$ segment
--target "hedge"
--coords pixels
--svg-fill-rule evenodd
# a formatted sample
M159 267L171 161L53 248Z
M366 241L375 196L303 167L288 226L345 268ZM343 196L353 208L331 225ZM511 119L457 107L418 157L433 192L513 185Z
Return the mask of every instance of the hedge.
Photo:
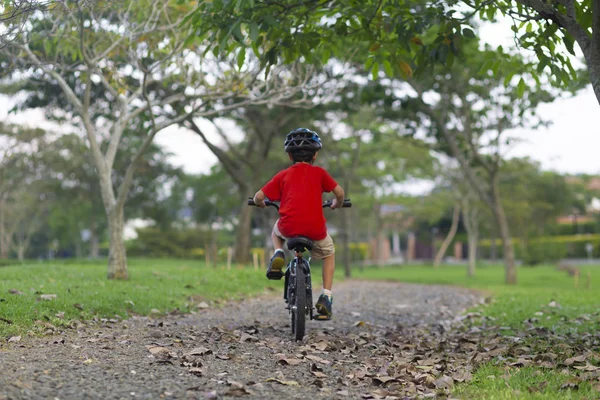
M600 257L600 234L587 234L585 235L557 236L550 236L535 238L531 239L526 243L518 238L513 238L513 244L515 248L515 254L516 258L521 259L525 265L533 265L545 262L553 262L565 258L587 258L588 254L585 246L590 242L593 246L592 257ZM491 258L491 241L486 239L479 242L479 253L482 258ZM496 240L496 255L499 259L504 255L501 240Z

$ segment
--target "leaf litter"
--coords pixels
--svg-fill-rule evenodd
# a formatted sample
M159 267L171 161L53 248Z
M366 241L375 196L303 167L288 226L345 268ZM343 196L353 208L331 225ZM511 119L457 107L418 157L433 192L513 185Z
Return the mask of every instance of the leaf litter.
M76 326L79 338L70 337L64 349L78 355L90 349L101 349L109 342L127 351L141 347L149 359L144 373L142 366L135 365L139 375L172 373L184 382L179 387L189 391L193 388L212 398L248 396L270 398L270 393L292 393L300 389L309 396L343 397L371 399L394 399L450 396L455 385L473 380L473 374L479 365L491 361L497 365L513 368L532 367L562 369L570 377L563 390L575 390L583 382L599 383L600 337L596 332L584 334L559 334L530 322L506 336L494 319L477 313L459 314L460 309L478 304L479 296L452 288L436 288L443 293L450 293L464 303L451 309L433 306L443 298L421 288L411 296L411 286L406 286L399 292L395 284L384 284L389 292L382 297L391 298L394 304L404 304L411 301L410 312L400 317L375 304L366 304L359 300L352 303L355 293L347 292L347 309L361 313L361 324L356 324L357 314L341 313L333 324L309 323L305 340L300 343L293 342L283 314L271 311L281 303L278 298L271 309L258 303L241 316L233 304L227 320L216 308L196 316L164 315L157 319L136 316L127 322L100 320L83 323ZM91 352L84 363L102 363L104 359ZM46 327L49 335L63 334L62 327ZM430 295L430 300L421 306L414 300ZM530 392L545 391L543 384L529 388ZM247 318L252 314L264 317L258 321ZM558 310L561 306L554 304L547 309ZM365 290L355 285L353 291ZM116 357L117 353L105 353Z

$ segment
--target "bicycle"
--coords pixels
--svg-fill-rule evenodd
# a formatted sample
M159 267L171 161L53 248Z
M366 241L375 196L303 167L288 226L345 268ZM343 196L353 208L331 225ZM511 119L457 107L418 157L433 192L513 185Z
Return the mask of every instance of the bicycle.
M305 237L300 236L287 239L287 245L288 249L294 252L294 256L290 261L285 272L284 279L284 299L287 305L286 307L291 315L291 325L292 333L298 341L303 339L305 332L305 326L306 316L313 320L313 306L312 287L310 269L310 257L307 261L303 256L304 251L311 251L313 246L313 241ZM265 205L274 207L279 211L279 204L265 199ZM352 206L350 199L345 199L343 203L342 207L346 208ZM331 206L332 200L323 202L323 208L327 208ZM248 205L252 206L256 206L252 198L248 198Z

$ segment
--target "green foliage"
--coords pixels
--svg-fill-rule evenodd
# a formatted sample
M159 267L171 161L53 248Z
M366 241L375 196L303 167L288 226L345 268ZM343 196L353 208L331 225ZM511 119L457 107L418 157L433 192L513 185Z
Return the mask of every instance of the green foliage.
M199 258L204 259L204 253L197 250L203 249L215 240L222 243L223 239L212 238L215 235L223 237L224 233L214 232L197 229L176 229L162 230L155 228L144 228L136 230L138 237L128 243L127 250L127 254L134 257L175 258L181 258L190 259Z
M406 78L425 70L431 64L448 62L459 55L461 42L475 36L462 19L454 17L454 13L444 1L358 0L331 1L315 0L301 1L290 0L276 1L218 1L199 2L197 11L185 21L194 27L194 36L190 41L197 37L208 37L209 47L215 54L228 54L240 48L251 48L265 65L302 60L312 64L325 63L332 57L348 58L348 47L364 47L368 50L360 58L375 80L379 75L381 68L390 76L402 76Z
M514 239L516 253L516 257L522 259L525 265L535 265L547 262L554 262L566 258L588 258L586 247L588 243L592 244L593 248L592 256L596 258L600 257L600 235L596 234L594 235L551 236L538 237L526 240ZM479 255L483 258L489 258L491 251L491 244L489 240L482 240L479 244ZM498 256L502 257L502 247L500 241L496 240L496 251Z
M582 76L573 66L572 61L576 53L574 49L575 38L572 34L573 29L565 29L564 20L568 17L586 36L592 29L592 8L591 1L576 1L568 2L576 13L572 16L568 16L569 12L561 2L539 2L538 5L532 6L533 2L505 0L496 1L476 0L470 0L465 2L479 10L479 17L484 20L493 20L496 13L513 18L512 29L521 47L533 51L538 59L536 70L538 75L547 77L554 85L573 90L581 88Z

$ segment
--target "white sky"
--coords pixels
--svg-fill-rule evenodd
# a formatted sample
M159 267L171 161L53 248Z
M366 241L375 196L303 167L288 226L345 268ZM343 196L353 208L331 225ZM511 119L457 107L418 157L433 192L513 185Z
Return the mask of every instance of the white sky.
M559 100L554 103L542 106L539 113L543 117L553 122L550 127L534 131L516 131L512 134L524 141L513 148L509 154L511 156L528 156L541 162L544 168L566 173L600 173L600 165L598 161L598 152L600 148L600 107L590 87L573 98ZM206 173L217 162L216 158L206 147L198 136L188 131L174 128L165 130L157 135L156 142L174 154L171 161L189 173ZM509 45L513 44L512 33L507 23L484 26L480 34L483 40L493 45ZM33 110L14 116L6 116L10 103L6 97L0 96L0 120L17 122L35 126L44 125L42 113L38 110Z

